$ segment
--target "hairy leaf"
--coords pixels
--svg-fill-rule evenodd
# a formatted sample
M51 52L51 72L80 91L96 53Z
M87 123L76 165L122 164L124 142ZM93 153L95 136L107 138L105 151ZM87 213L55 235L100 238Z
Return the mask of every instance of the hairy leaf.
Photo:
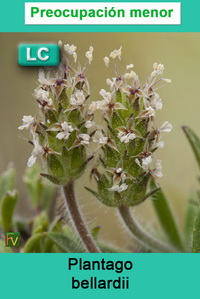
M0 240L0 253L13 253L12 249L10 247L6 247L5 244L6 243L2 240Z
M156 212L161 225L166 234L170 241L173 245L180 249L182 249L182 244L178 229L174 218L172 212L170 208L167 200L162 190L160 188L160 190L153 194L152 197L152 202ZM151 184L151 188L155 188L156 186L152 179Z
M5 232L12 231L13 227L13 215L15 207L17 202L18 196L18 194L16 190L12 191L8 191L4 196L2 200L1 209L1 215L3 228Z
M193 230L193 234L192 251L194 253L200 253L200 208L198 208L196 215L196 216L194 223Z
M34 235L30 238L29 238L24 247L24 253L40 253L41 251L41 240L45 238L45 233L39 233Z
M39 215L35 217L33 223L32 234L38 234L38 233L47 231L48 225L48 217L45 211L42 211Z
M185 134L192 148L194 154L198 163L198 164L200 168L200 141L199 137L195 134L193 130L186 126L184 126L182 127Z
M78 243L72 238L63 233L58 233L50 232L45 235L54 242L60 247L63 252L69 252L78 253L85 252L85 251L82 246Z
M112 245L105 243L101 241L97 241L97 244L101 251L105 253L118 253L127 252L123 249L122 249L115 247Z
M192 237L194 224L196 216L196 213L198 209L198 201L197 194L196 192L192 192L189 197L185 218L184 228L185 238L186 245L187 245L189 249L191 249L192 243Z
M15 181L15 169L10 167L1 175L0 180L0 202L1 200L7 191L12 191L14 189Z
M34 205L35 206L37 206L40 200L42 192L42 184L40 174L40 168L38 164L36 164L32 167L30 168L27 168L24 176L23 180L27 187L31 201Z
M43 209L47 209L48 208L55 193L55 188L49 183L41 178L40 173L40 168L38 164L36 164L32 167L26 169L25 174L23 180L27 187L29 196L34 207L38 208L39 207Z

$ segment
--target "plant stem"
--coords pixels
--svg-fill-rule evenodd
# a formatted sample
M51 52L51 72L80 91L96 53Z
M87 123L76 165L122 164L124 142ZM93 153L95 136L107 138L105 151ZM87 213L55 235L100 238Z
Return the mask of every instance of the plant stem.
M72 219L74 226L76 229L81 239L83 244L89 253L99 253L100 251L96 245L87 227L86 226L80 211L75 197L74 188L74 183L73 181L69 181L66 185L63 186L63 189L68 209Z
M173 248L172 248L163 242L157 239L144 230L131 214L130 212L130 208L126 207L128 206L121 205L118 209L121 216L124 222L129 230L140 244L153 250L157 252L161 252L165 253L172 252L177 252L177 250Z

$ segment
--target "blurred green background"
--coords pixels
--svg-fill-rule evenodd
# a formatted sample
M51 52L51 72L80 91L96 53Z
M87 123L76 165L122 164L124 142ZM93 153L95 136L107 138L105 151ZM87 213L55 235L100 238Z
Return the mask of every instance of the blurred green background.
M172 83L162 88L159 92L164 103L164 109L157 113L157 122L159 126L166 120L173 124L174 130L169 134L164 134L165 148L160 150L156 153L157 157L163 160L163 167L164 177L159 181L169 199L178 223L181 228L189 191L197 186L198 169L188 143L181 129L181 125L190 125L200 136L200 97L199 93L200 81L200 33L194 33L0 33L0 80L1 84L0 103L0 171L4 170L10 162L14 162L17 169L17 187L21 193L21 199L18 205L18 215L27 216L29 212L28 203L26 199L26 191L22 182L22 176L26 167L27 160L32 149L30 145L22 139L19 135L29 136L24 132L20 132L17 128L21 123L22 115L37 114L37 105L32 95L37 83L38 68L19 67L17 63L17 48L20 43L56 43L59 39L66 43L78 45L78 57L80 61L85 62L85 53L90 45L94 45L94 60L88 72L91 89L91 100L100 100L99 90L107 87L105 79L113 76L112 70L105 68L102 59L114 49L123 46L123 57L120 67L123 71L127 64L133 63L136 71L141 79L145 79L146 75L152 71L153 62L163 63L167 67L163 77L172 79ZM81 205L89 221L101 226L102 230L101 234L104 239L112 241L119 245L123 242L128 244L129 240L115 214L115 210L102 206L84 189L84 185L91 185L87 174L77 182L78 189L77 194ZM137 218L150 230L161 231L157 222L150 200L138 207L134 208Z

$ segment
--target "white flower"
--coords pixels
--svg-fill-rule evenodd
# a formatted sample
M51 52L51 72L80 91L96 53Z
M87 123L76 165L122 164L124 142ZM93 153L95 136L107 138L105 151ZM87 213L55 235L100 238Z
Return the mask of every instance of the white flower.
M133 71L134 76L132 84L127 85L123 85L121 86L121 90L128 95L129 100L132 105L137 98L148 98L148 95L142 87L141 89L141 84L138 75L134 72Z
M110 92L106 92L106 90L105 89L101 89L99 93L105 100L111 101L112 97L112 94Z
M132 64L130 64L126 66L126 68L127 70L133 68L135 66Z
M77 138L71 148L71 149L73 148L80 147L78 146L82 145L87 147L90 143L90 135L82 133L83 134L79 134L77 137Z
M68 123L66 122L64 122L61 124L62 132L58 133L56 136L56 138L60 140L62 139L67 140L69 138L70 134L70 133L74 131L73 127Z
M88 109L90 112L91 113L92 113L99 109L102 110L107 110L109 109L109 105L111 102L112 98L111 94L107 92L106 94L108 95L104 95L104 100L98 101L93 101L90 105ZM114 104L113 108L118 109L124 109L126 108L121 108L122 104L120 107L117 107L119 106Z
M139 116L136 118L146 118L155 117L156 111L157 110L161 110L162 108L162 100L160 99L155 98L150 102L146 99L143 100L144 104L144 106L145 110L141 112Z
M110 66L109 65L110 59L108 57L104 57L104 59L103 59L106 67Z
M97 110L97 106L96 102L93 101L93 103L92 101L88 109L90 113L92 113L96 111Z
M109 168L111 169L107 168L106 171L107 171L112 174L113 174L113 185L115 186L121 184L119 183L123 184L124 183L126 179L130 179L132 180L134 179L131 175L124 171L123 170L120 166L119 168Z
M113 77L111 81L111 79L106 79L107 86L108 84L109 86L111 91L115 90L115 91L119 89L123 84L123 76L118 76L117 78L115 77Z
M125 172L124 173L122 168L117 168L119 169L115 169L114 174L113 181L114 185L119 184L120 182L124 183L125 179L126 181L127 176Z
M160 148L164 148L164 141L160 141L156 143L155 147Z
M122 172L122 168L118 168L117 170L116 168L116 173L121 173Z
M124 74L124 78L130 80L128 79L133 79L138 75L133 71L129 72L131 73L126 73Z
M113 78L113 80L109 79L106 79L107 86L108 85L109 85L111 90L113 90L113 89L115 85L116 78Z
M91 46L90 45L89 51L87 51L85 55L88 60L88 61L90 65L93 59L93 52L94 48Z
M147 157L143 158L142 157L141 162L139 159L135 159L136 164L141 167L144 171L148 171L151 163L152 163L152 157L150 156Z
M27 165L28 167L32 167L36 162L37 158L36 156L31 155L29 159L28 160Z
M144 112L143 112L136 118L142 118L151 117L155 117L155 109L151 106L149 106L145 108Z
M106 107L109 103L109 100L103 100L101 101L95 101L95 102L93 101L90 105L88 109L90 110L88 111L94 112L99 109L102 110L106 109Z
M44 108L44 110L53 109L53 102L51 98L45 98L47 99L38 100L38 105L41 109L42 107L42 111Z
M156 110L162 110L163 104L162 103L162 99L158 99L155 103L155 106L154 106Z
M173 127L168 121L165 121L160 128L159 131L162 132L168 133L172 131Z
M64 49L68 55L72 55L74 59L74 62L78 61L77 60L77 55L76 51L77 47L72 44L73 45L66 44L65 46L64 44Z
M89 111L95 112L94 111L99 109L105 111L103 112L108 112L110 116L112 114L114 109L118 110L121 109L126 110L126 109L122 104L118 102L114 102L112 98L112 94L110 92L106 92L106 90L102 89L101 88L100 94L103 98L103 100L101 101L96 101L91 103L89 107Z
M92 128L95 124L95 122L90 120L89 120L85 122L85 127L88 128Z
M70 99L70 103L71 105L76 107L78 106L82 106L85 101L85 96L83 92L84 91L78 91L80 90L76 91L75 96L73 94Z
M22 121L23 121L23 125L18 127L19 130L28 129L34 124L35 120L33 116L29 115L30 116L23 116Z
M173 81L171 79L165 78L161 80L167 83L171 83Z
M98 143L98 145L102 145L100 146L107 144L108 140L108 137L105 137L102 133L101 131L96 131L93 137L93 142Z
M49 98L49 91L45 90L41 88L38 88L34 90L34 95L36 99L45 100L46 102Z
M80 134L78 135L79 139L81 145L88 145L90 140L90 136L87 134Z
M75 95L77 99L77 103L78 105L82 105L84 103L85 99L85 97L83 91L77 91L75 94Z
M161 77L164 71L164 65L162 64L154 63L153 65L153 69L154 69L150 76L148 77L146 86L149 93L150 94L152 95L154 92L152 88L160 82L172 83L171 82L171 80L167 78L158 78L160 75ZM159 89L162 85L158 87Z
M51 98L47 98L45 101L47 106L49 107L53 105L53 102Z
M129 186L125 183L124 183L120 185L116 185L118 184L112 186L112 187L108 189L110 191L119 192L119 193L126 190L128 187Z
M58 42L58 46L61 48L63 44L63 43L60 39Z
M52 75L52 72L50 70L45 74L44 70L42 69L39 70L38 80L41 85L51 87L51 92L52 90L53 94L57 96L57 98L59 97L63 90L63 89L69 85L69 83L67 79L64 79L64 72L62 68L58 66L58 70L55 74L53 79ZM45 100L46 101L45 97L43 100Z
M146 113L146 116L150 117L154 117L155 115L155 109L152 107L150 106L145 109Z
M161 162L163 161L159 160L156 160L155 164L155 168L152 170L151 171L151 175L155 178L159 178L163 176L162 170L162 166Z
M77 53L75 51L73 54L74 61L76 64L77 58Z
M151 77L155 77L163 74L164 70L164 65L162 64L154 63L153 66L154 71L151 73Z
M105 110L107 110L109 106L110 102L108 99L105 99L101 101L97 101L96 104L96 109Z
M28 160L27 166L30 167L32 167L35 163L36 161L38 156L42 156L44 154L44 150L42 146L40 145L39 144L38 138L37 140L36 138L33 142L34 144L34 148L29 159Z
M50 79L50 75L48 72L46 77L45 74L45 73L43 69L40 69L38 75L38 82L43 85L52 85L53 80L54 81L51 77Z
M121 61L122 49L122 45L119 49L115 49L114 51L110 53L110 57L114 59L118 57Z
M128 143L132 140L134 140L136 137L137 136L133 133L128 133L121 131L118 133L118 138L119 138L121 142Z
M77 48L77 47L72 44L72 45L67 44L65 45L64 46L64 50L65 50L67 54L72 55L74 54Z
M163 104L162 105L162 100L158 94L156 92L150 100L150 104L154 109L158 110L162 110Z

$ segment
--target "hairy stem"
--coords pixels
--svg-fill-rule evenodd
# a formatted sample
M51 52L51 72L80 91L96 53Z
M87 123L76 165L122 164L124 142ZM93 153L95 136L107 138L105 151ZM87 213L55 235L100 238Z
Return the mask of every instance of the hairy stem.
M72 219L74 226L76 229L81 239L83 244L89 253L99 253L100 251L96 245L84 221L80 211L75 197L74 190L74 183L73 181L69 181L66 185L63 186L63 189L68 209Z
M157 239L144 230L131 214L130 212L130 208L127 207L123 205L121 205L118 209L121 216L124 222L129 230L140 244L153 250L153 251L165 253L173 252L177 252L177 250L173 248L172 248L163 242Z

